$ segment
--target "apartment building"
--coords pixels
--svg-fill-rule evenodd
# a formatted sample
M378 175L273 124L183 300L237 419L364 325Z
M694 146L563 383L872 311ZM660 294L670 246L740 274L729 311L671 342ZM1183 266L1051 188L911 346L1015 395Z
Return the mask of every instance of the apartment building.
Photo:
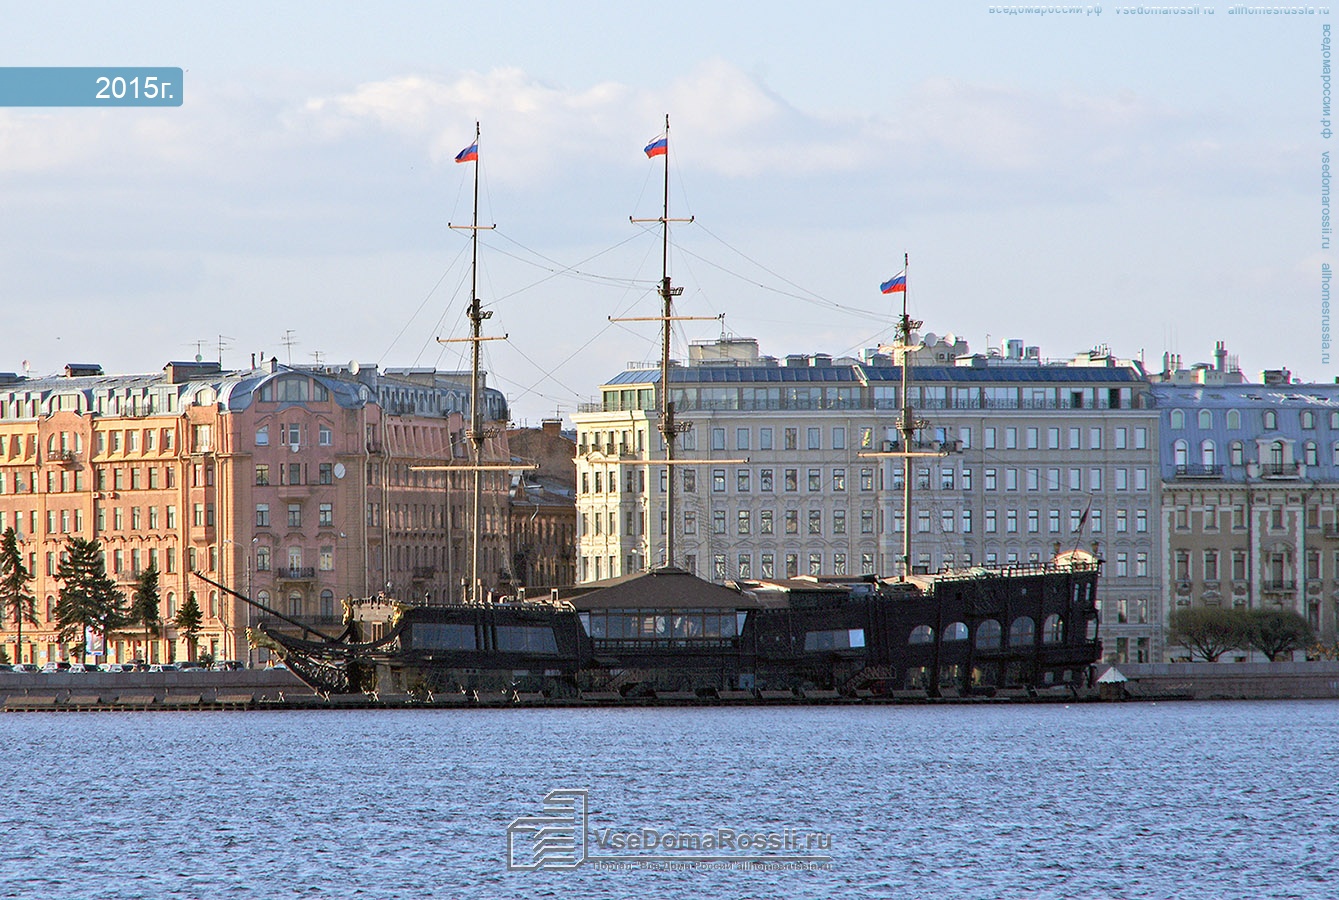
M697 463L675 467L677 511L676 564L714 580L898 573L904 527L912 528L912 568L920 572L977 565L1028 565L1073 547L1095 550L1109 562L1102 588L1103 636L1118 659L1152 661L1161 653L1157 419L1141 367L1098 350L1058 363L1043 362L1038 351L1013 340L997 351L972 356L959 338L926 334L908 347L881 347L854 361L817 354L776 359L759 355L756 340L731 338L691 346L688 362L670 367L669 388L678 420L689 423L677 456ZM601 400L577 413L578 576L586 581L636 572L664 562L667 467L653 464L664 452L658 430L659 369L629 368L601 386ZM902 459L869 454L901 451L899 433L901 361L911 356L909 401L920 423L912 450L933 454L914 458L911 519L903 522Z
M95 538L103 547L108 573L128 596L144 567L159 569L163 619L169 623L191 595L204 613L199 645L221 659L246 657L245 628L260 615L192 574L198 571L314 628L338 628L343 597L385 590L404 599L445 597L462 565L445 545L461 546L465 515L451 516L447 474L419 468L466 463L460 447L468 402L468 378L449 373L287 367L272 360L244 371L224 371L215 363L169 363L160 374L107 376L97 365L67 367L63 375L40 378L0 375L0 527L14 527L34 578L38 625L24 629L24 646L10 656L39 664L68 655L58 639L55 610L60 585L54 576L67 537ZM184 640L170 624L157 639L131 628L108 636L109 659L167 661L187 654ZM505 523L506 479L492 480L486 508ZM491 390L485 398L487 418L505 420L505 398ZM505 536L495 532L487 553L501 570L507 557ZM484 452L506 460L505 433L491 439Z
M1169 610L1191 606L1290 609L1306 617L1321 640L1331 644L1339 635L1339 384L1295 384L1286 370L1266 372L1263 384L1247 384L1234 367L1224 368L1221 344L1216 364L1181 371L1175 362L1151 392L1160 414L1163 600Z

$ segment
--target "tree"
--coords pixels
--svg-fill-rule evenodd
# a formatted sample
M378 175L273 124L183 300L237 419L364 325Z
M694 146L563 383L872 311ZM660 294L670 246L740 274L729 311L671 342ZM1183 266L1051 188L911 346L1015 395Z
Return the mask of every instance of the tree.
M1290 658L1294 651L1306 647L1315 640L1314 632L1305 618L1291 610L1254 609L1248 612L1245 644L1262 653L1271 661L1279 661L1281 657Z
M1248 646L1246 616L1238 610L1207 607L1189 607L1176 610L1171 617L1168 642L1182 646L1212 663L1227 651Z
M127 624L132 625L142 625L144 629L146 660L148 651L147 646L151 637L159 635L161 622L160 611L159 577L156 566L151 565L139 574L134 591Z
M86 631L91 628L105 636L125 622L125 596L106 573L101 547L97 541L70 536L55 575L62 584L56 609L60 639L67 643L78 643L82 648L82 654L86 659L88 650L85 640Z
M188 598L178 611L174 623L180 632L186 636L188 643L187 647L188 659L193 661L196 653L196 639L201 628L203 617L193 591L188 594Z
M37 624L35 612L35 597L28 592L28 586L33 577L24 564L14 528L6 528L0 540L0 619L6 619L12 614L17 630L15 662L22 662L22 627L25 621L33 625Z

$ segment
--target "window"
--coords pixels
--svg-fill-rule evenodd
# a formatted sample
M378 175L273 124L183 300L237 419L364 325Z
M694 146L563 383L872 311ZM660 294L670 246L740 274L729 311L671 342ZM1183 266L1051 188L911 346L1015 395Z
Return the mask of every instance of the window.
M318 443L322 446L331 446L333 443L333 433L331 428L325 425L318 426Z
M860 472L860 491L872 491L874 482L873 468L862 468Z
M786 534L798 534L798 510L786 510L784 517Z
M318 480L320 485L329 485L333 483L333 464L329 463L320 463L318 471Z
M759 450L773 450L773 429L770 427L761 427L759 430Z
M1077 427L1070 427L1068 430L1068 449L1076 450L1081 448L1081 429Z
M953 533L955 529L955 520L954 511L950 509L941 510L941 529L943 533Z
M807 427L807 449L812 450L817 450L821 449L821 428L817 427Z
M996 449L996 427L988 427L984 429L983 438L984 449Z
M714 510L712 514L712 533L718 535L722 535L726 534L726 514L724 510Z
M984 471L984 491L995 491L997 487L997 478L996 469L987 467Z
M258 571L265 572L270 570L271 566L271 550L267 547L259 547L256 552L256 566Z
M837 450L842 450L846 448L846 431L845 427L839 426L835 426L832 430L832 449Z
M821 490L821 469L809 469L807 473L807 478L808 490L812 492Z
M1035 427L1028 427L1025 432L1025 445L1027 449L1039 449L1039 429Z
M686 535L697 535L697 513L694 511L685 511L683 521L683 533Z
M833 469L833 490L836 492L843 492L846 490L845 473L845 469Z
M822 534L822 510L810 510L808 513L808 533L812 535L818 535Z
M861 510L861 534L874 534L874 511L869 509Z
M773 510L763 510L759 512L759 530L761 534L770 535L774 533Z
M289 503L287 509L288 517L287 515L288 527L293 528L300 528L302 525L302 516L301 505L297 503Z
M685 493L696 493L696 471L690 468L683 469L683 489Z
M256 505L256 526L263 528L269 527L270 523L270 514L269 505L264 503L260 503Z
M1147 427L1136 427L1134 430L1134 449L1147 449Z
M838 535L844 535L847 533L846 526L846 511L838 509L833 511L833 534Z
M329 503L320 503L318 509L318 525L324 527L333 527L333 504Z
M746 469L739 469L737 472L737 492L742 493L748 493L750 490L750 470Z
M762 469L760 472L760 490L764 492L772 492L774 489L774 474L772 469Z
M270 483L270 477L269 466L264 464L259 464L255 466L256 474L255 484L258 486L268 486Z
M1005 449L1017 449L1017 429L1014 427L1007 427L1005 430Z
M710 429L711 445L712 451L722 451L726 449L725 440L725 429L721 427L714 427Z
M1039 510L1034 509L1028 510L1027 519L1027 527L1028 533L1038 533L1040 529L1040 525Z
M736 428L736 449L741 450L750 450L750 435L751 433L749 428Z
M1060 429L1053 427L1047 429L1047 449L1055 450L1060 449Z
M985 510L985 529L986 533L993 534L997 532L997 515L996 510L992 509Z
M1169 415L1169 428L1177 430L1184 428L1184 411L1179 409L1172 409Z
M1278 426L1277 421L1277 413L1273 410L1265 410L1263 413L1263 426L1265 430L1277 430Z
M724 492L726 489L726 475L724 469L714 469L712 473L712 488L713 492Z
M785 450L798 450L798 429L794 427L785 427L783 433Z
M790 492L798 491L798 469L786 469L784 472L784 479L783 486L785 491Z
M1235 409L1227 411L1226 418L1226 427L1230 430L1237 430L1241 429L1240 411ZM1331 427L1339 427L1335 422L1332 415L1332 420Z
M737 510L737 533L740 535L749 535L751 532L751 515L750 510Z

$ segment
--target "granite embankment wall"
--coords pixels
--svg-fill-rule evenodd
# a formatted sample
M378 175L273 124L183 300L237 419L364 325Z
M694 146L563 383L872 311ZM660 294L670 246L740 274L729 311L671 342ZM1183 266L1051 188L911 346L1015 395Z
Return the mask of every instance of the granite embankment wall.
M1130 698L1187 697L1197 699L1339 699L1339 661L1316 662L1124 664L1115 667L1128 678L1126 693Z
M108 673L45 673L25 674L0 671L0 709L97 708L181 708L217 705L232 706L251 706L259 702L278 701L283 694L310 695L311 691L289 671L257 669L217 672L213 671Z

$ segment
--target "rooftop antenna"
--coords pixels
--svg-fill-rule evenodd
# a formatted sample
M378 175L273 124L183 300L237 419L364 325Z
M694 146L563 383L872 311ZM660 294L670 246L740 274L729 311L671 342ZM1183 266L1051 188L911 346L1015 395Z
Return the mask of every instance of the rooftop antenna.
M231 341L236 340L233 337L221 334L217 334L217 357L220 368L222 368L223 362L222 356L225 349L231 349L232 346Z
M285 347L287 351L287 364L291 366L292 362L292 349L298 342L294 336L295 332L291 329L285 329L281 342Z

